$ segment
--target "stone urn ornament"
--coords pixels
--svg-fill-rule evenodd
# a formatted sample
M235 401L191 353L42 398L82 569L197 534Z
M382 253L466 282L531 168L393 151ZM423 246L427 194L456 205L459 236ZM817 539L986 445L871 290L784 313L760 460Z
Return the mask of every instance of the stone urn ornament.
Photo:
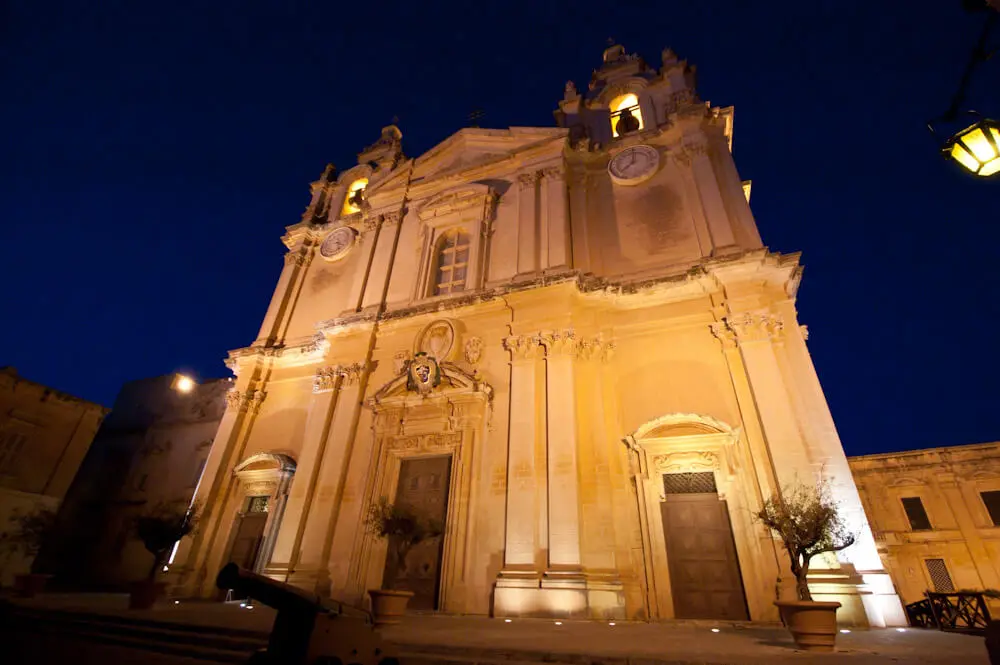
M382 497L370 507L365 523L371 533L387 542L387 556L392 564L387 566L381 589L369 589L375 628L400 623L413 592L396 587L398 578L405 574L407 558L411 550L423 541L440 536L443 531L438 522L420 517L408 506L391 504L386 497Z
M766 500L763 506L755 515L756 519L781 538L789 558L791 571L795 577L797 600L775 600L783 621L800 649L807 651L829 652L834 650L837 631L836 614L841 602L813 601L808 585L807 578L811 561L815 556L840 551L854 544L855 538L842 520L826 486L822 484L815 486L798 485L788 488Z

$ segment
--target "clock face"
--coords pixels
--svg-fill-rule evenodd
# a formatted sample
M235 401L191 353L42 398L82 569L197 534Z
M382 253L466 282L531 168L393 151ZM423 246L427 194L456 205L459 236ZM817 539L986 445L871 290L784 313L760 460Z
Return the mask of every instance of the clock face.
M323 241L319 249L320 254L324 259L333 260L338 259L345 255L352 247L357 233L351 227L341 227L331 232Z
M636 145L623 150L612 158L608 167L609 172L613 180L619 184L628 185L636 185L652 177L657 171L660 159L658 150L648 145Z

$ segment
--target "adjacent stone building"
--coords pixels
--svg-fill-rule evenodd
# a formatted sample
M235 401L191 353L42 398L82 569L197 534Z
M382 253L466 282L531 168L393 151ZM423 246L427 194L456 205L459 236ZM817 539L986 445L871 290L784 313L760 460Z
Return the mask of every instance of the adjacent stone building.
M783 549L750 515L781 484L827 478L859 540L813 573L816 597L841 600L843 623L879 625L903 623L902 607L882 564L797 318L795 300L801 274L799 255L776 255L763 245L732 155L733 109L714 107L697 97L693 68L666 49L655 67L613 45L585 87L567 83L553 126L461 130L417 158L403 156L400 130L392 125L342 174L329 168L316 183L302 221L287 228L285 264L256 341L229 354L236 379L197 496L207 509L200 531L181 543L171 572L178 594L213 597L216 572L229 560L310 590L360 604L386 571L386 545L366 530L362 518L380 497L410 506L444 523L444 535L414 550L399 584L415 592L411 607L480 615L601 618L711 618L776 620L775 595L793 593Z
M77 589L123 589L130 582L144 578L153 560L132 532L133 517L161 503L190 505L226 405L225 394L232 384L228 378L197 383L184 375L171 374L128 382L122 387L59 511L56 534L51 544L39 553L39 569L55 575L54 586Z
M884 562L888 568L905 604L921 600L925 591L1000 590L1000 442L852 457L849 461Z
M42 509L57 510L85 455L107 411L100 405L75 397L21 377L13 367L2 367L0 371L0 533L17 527L9 521L12 516L30 514ZM10 585L15 575L29 571L33 561L20 553L16 555L4 551L0 553L0 585Z

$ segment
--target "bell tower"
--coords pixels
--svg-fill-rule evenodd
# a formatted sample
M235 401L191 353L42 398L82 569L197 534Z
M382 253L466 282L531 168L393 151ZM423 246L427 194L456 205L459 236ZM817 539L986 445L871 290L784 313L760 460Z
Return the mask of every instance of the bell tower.
M601 275L622 276L639 273L669 273L688 269L705 259L740 254L763 246L748 204L746 193L732 158L733 109L713 107L699 98L695 88L695 69L669 49L662 51L660 68L652 67L636 54L628 54L620 44L605 49L600 68L594 71L585 91L580 92L572 81L566 84L564 96L555 114L558 125L569 130L567 159L574 183L581 190L600 194L584 201L571 195L574 219L587 219L586 243L574 247L578 268Z

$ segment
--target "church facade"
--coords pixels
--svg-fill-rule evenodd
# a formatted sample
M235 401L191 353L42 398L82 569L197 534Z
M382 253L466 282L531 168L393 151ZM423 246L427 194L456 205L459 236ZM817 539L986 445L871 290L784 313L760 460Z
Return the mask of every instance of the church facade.
M799 324L794 303L801 273L798 255L777 255L764 247L732 157L733 111L699 100L691 67L666 49L657 68L613 45L584 91L568 83L552 128L463 129L416 159L403 156L399 129L388 126L351 169L322 175L301 222L287 228L285 264L256 341L229 354L236 378L196 496L205 514L197 535L182 541L170 566L175 588L188 596L213 596L215 574L228 560L321 594L360 604L387 572L386 544L365 528L365 515L382 497L441 522L443 534L418 546L399 575L400 585L415 592L411 607L456 613L508 616L653 619L690 618L777 620L774 598L794 593L783 549L750 515L777 487L826 478L859 542L816 568L811 582L816 598L840 600L842 623L879 626L905 623L897 594L883 567Z

